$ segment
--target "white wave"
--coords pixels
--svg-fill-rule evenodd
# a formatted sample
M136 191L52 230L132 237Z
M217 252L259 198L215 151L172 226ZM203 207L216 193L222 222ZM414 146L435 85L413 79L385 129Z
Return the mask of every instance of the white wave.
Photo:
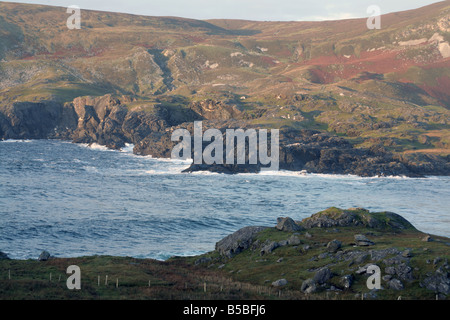
M93 149L91 150L108 151L117 151L113 149L111 149L103 145L101 145L97 143L89 143L91 144L85 143L76 143L76 145L86 148Z
M218 175L222 174L218 172L204 171L194 171L189 174L198 175Z
M95 143L93 143L88 146L89 148L94 150L109 151L115 151L106 147L106 146Z
M33 141L34 140L22 139L9 139L5 140L0 140L0 142L7 143L29 143Z
M239 173L239 175L247 175L270 176L284 176L289 177L310 178L314 178L321 177L319 178L340 179L361 179L364 178L356 175L331 174L313 173L309 173L305 171L278 170L263 170L257 173Z
M206 251L190 250L192 251L180 252L173 252L169 251L165 252L163 251L159 251L149 254L147 258L156 259L154 260L164 261L172 257L188 257L197 256L201 254L203 254L208 251Z
M133 153L133 150L135 145L130 143L125 143L125 147L124 147L119 151L126 153Z
M193 161L192 159L184 159L186 160L180 159L162 158L157 158L150 155L142 157L150 160L154 160L160 162L167 162L176 164L191 165Z
M185 174L181 171L185 169L184 168L180 168L176 167L178 168L173 168L157 169L145 170L144 172L147 174L153 175L157 175L180 174Z
M331 179L344 179L359 180L382 179L435 179L437 178L432 176L420 178L409 177L404 175L396 176L372 176L366 177L350 174L336 174L314 173L309 173L304 171L276 170L263 170L258 173L238 173L241 175L250 175L273 176L284 176L306 178L318 178L316 177Z
M92 166L83 166L83 168L85 171L97 173L99 172L97 168Z

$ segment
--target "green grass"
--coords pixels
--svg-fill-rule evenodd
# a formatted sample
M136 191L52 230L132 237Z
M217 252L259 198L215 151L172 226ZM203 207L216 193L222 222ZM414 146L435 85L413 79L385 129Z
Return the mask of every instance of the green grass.
M377 291L378 299L397 299L400 294L403 299L435 299L435 294L420 285L426 276L431 274L450 257L449 238L434 236L432 242L421 241L425 234L412 227L400 230L382 226L376 229L357 226L322 228L313 228L298 232L284 232L270 227L258 233L255 239L258 243L286 240L294 234L302 241L299 245L289 245L280 247L267 254L261 255L260 250L247 249L231 258L222 257L215 251L198 256L186 257L174 257L166 261L160 261L127 257L95 256L74 258L54 258L47 261L27 260L0 260L0 299L171 299L335 299L339 300L358 299L357 294L370 292L366 285L367 276L355 274L358 268L371 262L370 251L396 248L400 251L411 250L412 254L409 264L413 271L414 278L411 282L402 281L406 289L399 291L386 288L386 283L382 281L383 290ZM315 270L326 266L330 268L333 275L326 288L319 287L316 293L305 295L300 289L303 281L314 276ZM326 244L334 238L342 242L341 251L360 251L368 253L368 257L360 263L334 259L334 254L322 255L328 251ZM81 290L69 291L65 282L68 276L65 272L69 265L78 265L81 270ZM388 224L389 219L384 212L373 213L360 209L352 210L364 221L366 216L370 216ZM351 288L334 292L325 289L332 285L342 289L341 277L353 273L355 280ZM354 247L354 234L366 234L375 244L369 247ZM315 214L337 218L345 211L334 207ZM271 283L282 278L287 279L289 284L280 288L274 288ZM381 260L372 262L380 267L384 276L386 264ZM442 259L436 266L432 263L437 256ZM209 258L206 263L196 263L200 258ZM104 282L108 274L108 285ZM115 287L118 278L119 287Z

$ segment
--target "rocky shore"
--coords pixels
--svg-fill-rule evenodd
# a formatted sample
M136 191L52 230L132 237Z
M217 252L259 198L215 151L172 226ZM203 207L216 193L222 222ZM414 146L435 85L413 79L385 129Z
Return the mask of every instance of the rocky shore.
M135 145L133 152L139 155L150 155L160 158L170 158L172 149L178 143L171 141L171 133L178 128L184 128L193 133L193 122L197 120L203 121L203 129L216 128L224 133L226 129L260 128L247 120L238 108L219 101L207 101L191 103L182 106L179 101L163 102L132 109L128 107L137 101L129 96L116 97L109 95L100 97L79 97L68 103L61 104L55 101L33 102L17 102L0 106L0 139L59 139L70 140L76 143L97 143L113 149L122 149L127 142ZM362 176L398 176L421 177L427 175L450 175L450 158L429 154L394 154L388 151L382 146L367 148L355 148L345 139L316 130L281 127L280 132L280 169L298 171L306 170L311 173L342 174L350 174ZM194 164L186 170L189 172L203 170L225 173L257 172L261 169L259 165L218 165Z
M246 226L217 242L214 251L199 256L187 257L173 257L166 261L120 257L97 256L73 258L52 257L46 250L35 260L11 260L5 253L0 253L0 299L175 299L179 300L206 299L265 299L374 300L448 300L450 296L450 239L421 232L403 217L391 212L373 212L360 208L341 209L332 207L299 222L289 217L278 217L275 226ZM78 265L82 271L82 291L69 291L65 285L66 269L70 265ZM379 268L380 288L368 288L368 282L374 268Z

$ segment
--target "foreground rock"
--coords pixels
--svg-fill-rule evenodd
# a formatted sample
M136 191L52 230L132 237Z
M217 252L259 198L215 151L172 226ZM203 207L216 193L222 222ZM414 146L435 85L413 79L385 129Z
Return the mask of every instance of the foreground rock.
M111 293L116 298L149 298L149 290L166 299L181 298L205 299L205 285L212 299L247 299L253 297L260 299L374 299L397 300L399 296L406 300L421 300L450 299L450 239L435 235L432 242L423 242L424 233L412 228L406 229L400 225L388 226L384 213L358 209L357 213L371 216L379 221L378 227L372 228L363 225L332 227L315 227L300 231L282 231L277 228L275 220L273 227L245 227L219 241L215 251L194 257L173 257L166 261L120 257L97 256L74 258L53 258L44 263L37 261L0 259L0 270L11 270L11 279L0 279L0 296L5 299L18 298L30 298L30 286L33 286L33 297L54 299L58 297L73 298L112 298ZM117 290L115 286L105 287L100 291L94 290L83 291L81 296L67 295L67 286L57 286L48 280L49 273L65 275L67 265L82 265L86 278L97 279L99 264L106 274L117 274L117 270L130 270L119 277L123 283L128 283ZM369 289L366 283L375 266L379 268L381 289ZM370 246L355 246L354 235L363 235L375 243ZM346 211L356 211L331 208L320 213L322 215L333 215L338 218ZM152 278L150 289L148 279L150 274ZM18 271L22 274L17 278Z
M354 236L356 244L356 245L361 246L369 246L374 245L374 242L370 240L365 236L361 234L358 234Z
M349 226L358 227L362 227L378 229L393 229L400 230L415 229L415 227L408 221L396 213L386 212L375 214L371 214L368 210L360 208L352 208L345 210L334 208L329 208L301 221L300 225L306 228L310 228L351 227Z
M0 260L7 260L10 258L7 256L8 255L0 251Z
M276 279L280 274L284 277L272 283L273 286L284 287L283 283L289 283L289 290L298 290L304 294L317 295L328 292L356 297L355 292L360 296L363 289L364 299L397 299L400 291L403 297L435 299L437 294L439 299L448 299L450 294L450 266L447 261L450 257L449 239L443 237L433 236L434 242L422 242L423 234L404 218L392 212L373 212L360 208L341 209L332 207L300 221L296 221L290 217L278 218L275 227L252 227L244 228L218 242L216 248L224 270L240 269L236 276L239 280L240 274L257 279ZM381 290L365 290L368 277L373 274L374 268L380 270ZM436 257L432 252L443 252L444 254Z
M432 274L425 278L420 285L438 294L442 294L446 296L450 294L450 282L449 267L448 263L446 263L437 269L434 274Z
M267 227L256 227L248 226L250 227L245 227L226 237L220 241L216 243L216 249L220 254L230 258L246 249L250 247L254 239L255 235Z
M303 230L303 228L299 225L292 219L288 217L284 218L278 218L276 228L281 231L294 232Z
M277 287L281 287L287 285L288 281L285 279L280 279L278 280L273 282L272 285L272 286Z
M46 261L50 259L51 257L50 253L46 251L45 251L41 252L41 253L38 258L39 261Z

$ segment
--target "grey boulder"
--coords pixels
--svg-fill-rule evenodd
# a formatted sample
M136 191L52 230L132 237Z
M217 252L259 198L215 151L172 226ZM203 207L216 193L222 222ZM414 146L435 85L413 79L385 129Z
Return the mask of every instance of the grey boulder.
M327 282L332 277L332 273L330 269L327 267L323 267L316 272L313 279L316 283L321 284L323 284Z
M272 286L277 287L279 287L287 285L288 281L285 279L281 279L274 281L272 284Z
M354 236L356 244L356 245L361 246L369 246L374 245L374 242L370 240L365 236L361 234L358 234Z
M38 258L39 261L47 261L51 257L49 252L45 251L42 251Z
M301 291L307 294L316 292L317 288L317 286L316 282L312 279L308 279L304 281L303 282L301 286Z
M277 218L277 222L276 229L283 231L289 232L302 231L303 229L303 227L302 227L296 223L293 219L288 217L283 218L279 217L281 218Z
M9 260L9 257L7 256L8 255L0 251L0 260Z
M250 227L245 227L224 238L216 243L215 249L222 255L230 258L246 249L250 247L253 241L256 234L268 227L248 226Z

